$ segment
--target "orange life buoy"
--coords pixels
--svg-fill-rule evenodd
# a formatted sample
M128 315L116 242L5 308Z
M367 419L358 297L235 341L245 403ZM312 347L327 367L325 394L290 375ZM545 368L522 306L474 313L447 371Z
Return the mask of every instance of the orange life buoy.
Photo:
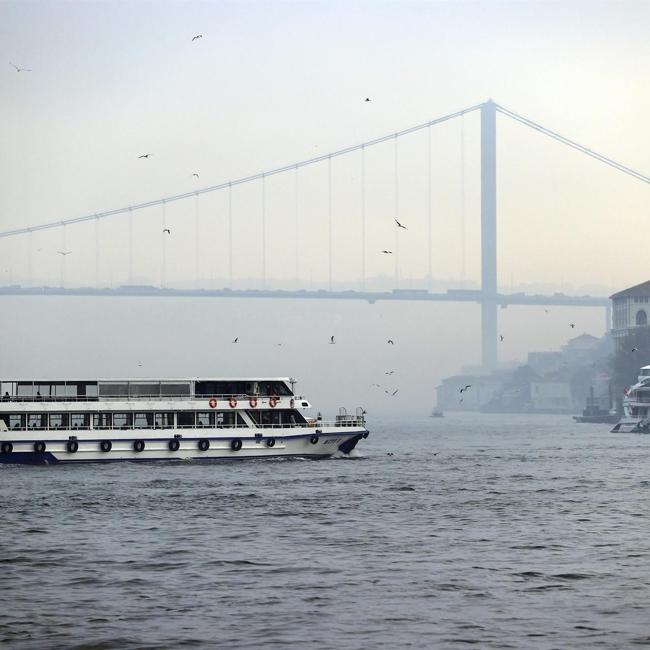
M214 409L215 408L217 407L217 401L215 398L211 398L209 401L209 406Z
M251 408L255 408L257 405L258 401L257 397L250 397L249 399L249 403L251 407Z
M237 405L237 401L236 397L232 396L229 399L229 405L231 408L235 408Z
M269 399L269 405L271 408L275 408L278 402L278 397L276 396L271 396Z

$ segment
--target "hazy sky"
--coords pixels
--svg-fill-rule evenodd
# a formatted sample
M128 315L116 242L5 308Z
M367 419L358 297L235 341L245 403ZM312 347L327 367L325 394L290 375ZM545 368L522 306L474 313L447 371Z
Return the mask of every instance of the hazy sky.
M491 99L646 174L650 174L650 87L648 83L650 2L0 2L0 230L30 225L106 210L215 184L359 143ZM650 187L498 116L499 283L503 291L525 284L607 291L649 279L646 246L650 208ZM94 224L0 241L3 282L29 282L30 258L32 282L58 283L64 270L67 285L100 283L161 282L161 208L133 214L133 265L128 264L128 216L101 223L99 263L96 268ZM397 212L410 229L399 234L399 270L402 287L427 274L428 138L426 131L398 142L398 200L395 204L394 146L391 142L366 152L367 274L393 282L394 265L377 251L396 246L393 218ZM458 286L464 267L467 284L479 281L479 148L478 113L430 130L434 277ZM327 280L327 164L299 172L299 231L295 231L295 174L266 181L267 273L270 285L294 286L298 246L298 286L322 286ZM166 251L168 284L223 286L228 278L227 192L190 200L167 206L165 218L174 233ZM360 280L361 156L356 154L332 162L332 218L334 226L334 283L357 288ZM427 378L418 399L432 397L432 381L466 363L477 363L477 307L437 309L424 328L464 320L462 349L450 349L447 337L424 360L417 346L402 360ZM234 276L239 286L258 286L261 275L261 185L257 183L233 191ZM500 357L523 359L528 349L556 347L567 339L563 314L552 329L539 325L541 312L521 309L499 313L509 336ZM602 316L585 309L583 330L602 334ZM225 349L226 370L238 374L239 361ZM16 350L10 372L21 375L21 350ZM23 329L15 313L7 337ZM465 256L460 244L464 204ZM61 247L72 250L62 269ZM349 308L330 307L338 319ZM9 62L33 71L18 73ZM419 323L418 306L408 312Z
M20 2L0 2L1 159L0 227L4 229L87 214L214 184L344 147L484 101L488 97L647 174L650 170L648 63L650 59L650 4L646 2L481 2ZM645 251L629 244L645 234L650 207L650 188L499 116L499 267L502 286L529 282L620 287L648 278ZM397 210L412 232L400 237L400 274L404 279L427 274L426 134L420 134L399 143L399 206L395 208L392 144L367 152L368 275L393 275L393 266L375 254L377 247L395 246L392 218ZM432 130L434 277L461 277L460 224L461 208L460 121ZM360 156L333 162L334 281L360 279ZM303 172L300 182L300 277L318 282L327 278L327 169L324 165ZM294 177L267 180L268 277L289 280L295 276ZM66 264L66 280L72 285L94 273L93 226L86 226L34 236L33 277L59 277L58 247L76 249ZM261 189L259 183L234 192L235 277L260 277ZM479 280L478 114L464 118L466 279ZM226 277L226 194L200 199L199 275L205 283ZM169 282L194 280L194 203L189 201L167 207L167 221L177 226L175 246L167 253ZM133 279L160 281L160 209L135 214ZM126 217L102 226L101 282L127 282ZM27 238L0 243L12 280L26 281ZM9 62L34 70L17 74ZM152 152L152 159L139 161L137 155Z

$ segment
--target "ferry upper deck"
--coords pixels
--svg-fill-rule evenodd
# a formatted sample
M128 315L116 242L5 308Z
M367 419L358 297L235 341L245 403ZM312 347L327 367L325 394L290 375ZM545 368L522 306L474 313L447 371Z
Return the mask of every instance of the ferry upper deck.
M140 400L198 400L214 398L218 399L254 397L293 397L295 381L290 378L273 377L269 378L218 378L148 379L52 380L46 379L0 379L0 392L3 401L16 402L50 401L65 402L117 400L121 401Z

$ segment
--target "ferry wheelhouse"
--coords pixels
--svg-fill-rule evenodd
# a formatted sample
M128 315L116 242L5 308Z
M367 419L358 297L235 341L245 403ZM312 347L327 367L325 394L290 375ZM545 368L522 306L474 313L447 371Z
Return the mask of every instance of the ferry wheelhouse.
M650 433L650 365L641 368L635 384L626 390L622 402L623 415L617 424L613 427L612 432L637 432Z
M236 459L286 456L324 458L337 453L350 454L360 440L368 436L364 410L358 407L353 415L341 408L334 421L323 421L320 415L308 417L312 405L307 399L294 393L294 381L288 378L194 379L135 380L0 380L0 463L50 464L83 462Z

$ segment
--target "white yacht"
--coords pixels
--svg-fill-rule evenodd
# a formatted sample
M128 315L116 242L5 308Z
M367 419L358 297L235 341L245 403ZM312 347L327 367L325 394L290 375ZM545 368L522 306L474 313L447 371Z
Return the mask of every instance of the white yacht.
M636 383L626 390L623 398L622 405L623 413L621 418L613 428L611 432L637 432L650 433L650 365L641 368Z
M286 378L195 379L131 380L0 380L0 463L38 464L125 461L244 459L274 457L324 458L336 453L349 454L361 439L368 436L363 408L350 415L342 407L332 423L304 415L311 407L309 400L294 394L294 380Z

